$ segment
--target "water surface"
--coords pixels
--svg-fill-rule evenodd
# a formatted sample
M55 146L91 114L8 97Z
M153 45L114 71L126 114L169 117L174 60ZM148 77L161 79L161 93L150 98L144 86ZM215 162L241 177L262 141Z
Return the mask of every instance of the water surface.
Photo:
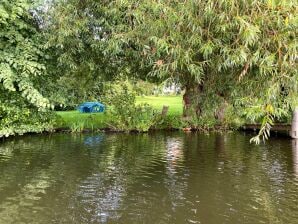
M277 223L294 224L298 223L298 142L283 138L273 138L265 145L256 146L249 144L250 137L240 133L226 134L175 133L134 134L85 134L79 135L63 134L27 136L13 139L0 143L0 223L121 223L125 224L138 223L156 224L161 223L177 224L190 223L216 224L223 223Z

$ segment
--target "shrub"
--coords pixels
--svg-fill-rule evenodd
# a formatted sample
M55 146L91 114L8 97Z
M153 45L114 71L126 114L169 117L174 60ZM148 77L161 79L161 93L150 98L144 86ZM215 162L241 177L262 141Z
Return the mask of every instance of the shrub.
M147 104L136 104L136 96L134 92L130 89L128 87L125 82L121 83L118 82L116 88L111 88L107 90L103 100L109 107L108 114L109 112L113 120L108 124L112 129L120 131L134 131L145 132L149 130L154 123L154 117L155 117L153 108Z

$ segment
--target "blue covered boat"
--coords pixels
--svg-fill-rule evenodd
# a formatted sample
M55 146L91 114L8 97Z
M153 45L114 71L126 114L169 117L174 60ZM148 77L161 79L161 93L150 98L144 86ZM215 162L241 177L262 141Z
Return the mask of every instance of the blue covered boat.
M82 113L95 113L104 112L105 108L106 107L102 104L98 102L86 102L79 105L78 110Z

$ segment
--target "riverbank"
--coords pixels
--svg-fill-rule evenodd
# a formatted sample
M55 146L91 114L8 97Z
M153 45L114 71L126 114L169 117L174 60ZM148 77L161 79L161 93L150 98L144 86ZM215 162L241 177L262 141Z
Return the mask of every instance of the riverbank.
M59 115L59 120L57 124L56 129L67 129L71 130L84 129L94 130L95 129L106 129L110 128L109 124L112 123L112 118L108 112L102 113L81 113L78 111L75 110L71 111L65 111L57 112L58 117ZM169 106L168 115L169 119L179 118L182 114L183 110L182 100L182 96L140 96L136 98L137 104L148 103L157 113L161 113L163 106Z
M55 131L73 132L118 132L109 125L112 123L113 119L108 111L108 107L106 113L81 113L77 110L56 112L59 117L59 121L56 127L55 126ZM182 96L138 96L136 99L137 104L146 103L153 107L156 113L161 113L163 106L168 106L169 108L164 124L157 124L152 130L172 130L195 131L217 131L221 132L228 129L226 128L228 127L216 126L212 128L192 129L181 126L181 118L183 111ZM284 136L288 135L291 125L289 124L277 124L272 127L271 132L276 135L280 134ZM253 132L257 133L262 125L259 124L245 124L241 126L240 125L239 130L247 132Z
M260 124L246 124L237 126L228 129L227 127L215 125L216 126L205 127L194 129L189 128L183 121L181 118L183 111L182 96L139 96L135 99L137 104L146 103L150 105L154 109L157 114L161 114L163 106L169 106L167 116L161 120L157 120L154 125L150 129L150 131L165 130L179 130L188 132L193 131L209 131L222 132L228 130L238 130L257 133L260 127ZM109 108L107 106L107 111L103 113L81 113L77 110L69 111L60 111L55 113L58 115L54 126L51 127L29 132L28 133L53 132L118 132L120 131L112 127L113 119L114 119L109 112ZM271 134L278 135L289 136L290 124L276 124L271 128ZM22 133L16 133L21 135L27 133L26 131Z

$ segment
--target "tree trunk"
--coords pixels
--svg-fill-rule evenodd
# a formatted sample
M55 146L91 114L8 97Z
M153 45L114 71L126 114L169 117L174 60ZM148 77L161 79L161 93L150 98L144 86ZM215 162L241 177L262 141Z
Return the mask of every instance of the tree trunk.
M203 90L203 86L199 84L195 85L192 84L192 85L189 84L185 86L185 92L183 96L183 101L184 105L183 112L183 117L187 120L188 120L194 117L199 117L201 113L201 109L199 104L199 100L202 92Z
M223 101L222 102L217 109L214 114L215 119L221 124L223 124L225 117L225 113L228 106L228 102L223 98Z

